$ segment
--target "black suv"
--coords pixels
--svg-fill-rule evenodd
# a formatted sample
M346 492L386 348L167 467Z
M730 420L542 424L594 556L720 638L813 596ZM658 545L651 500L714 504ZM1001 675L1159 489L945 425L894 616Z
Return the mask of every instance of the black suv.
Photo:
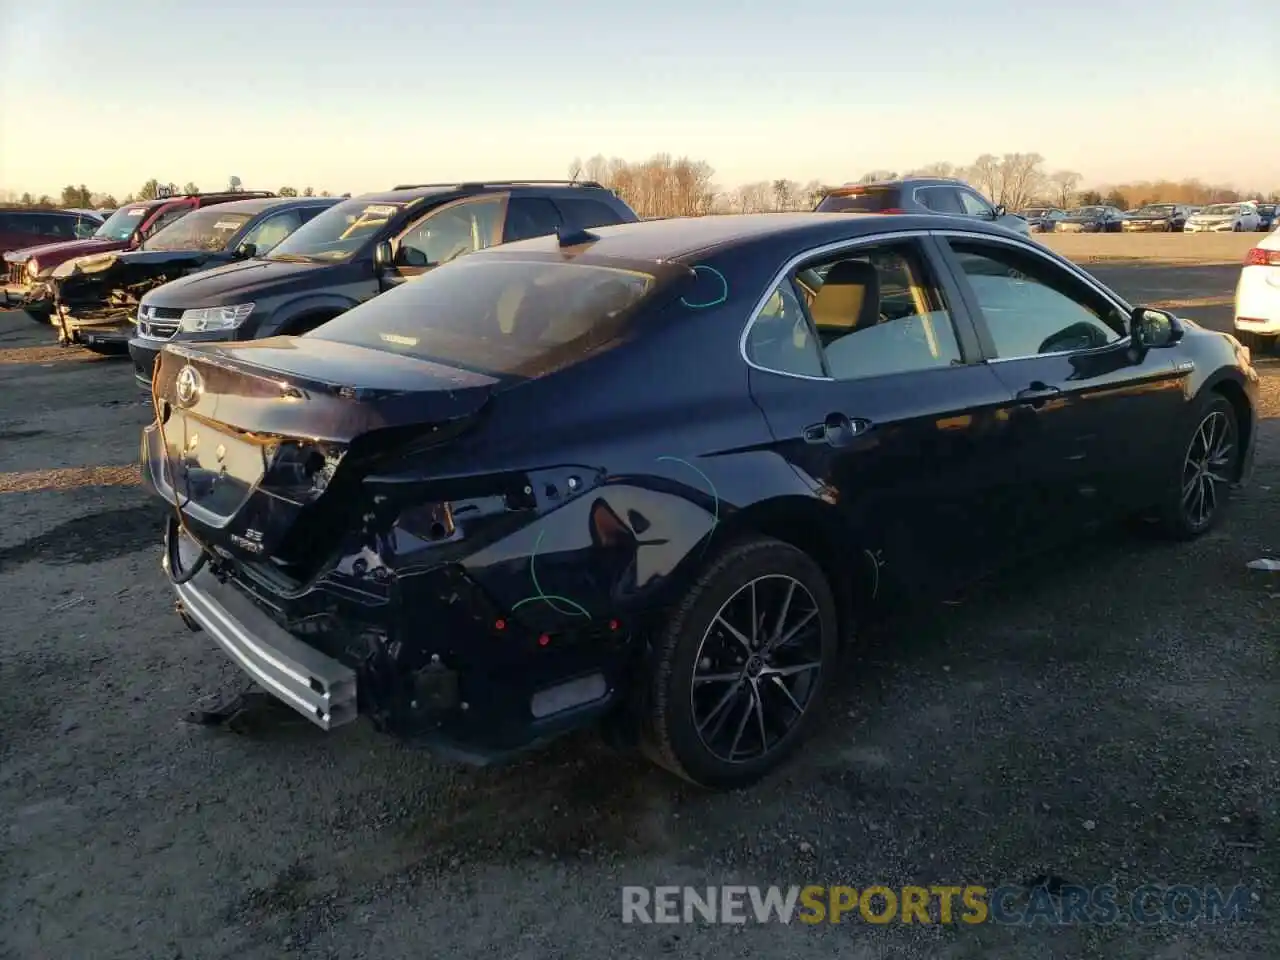
M138 305L137 335L128 342L138 383L149 388L155 359L166 342L246 340L306 332L376 295L463 254L492 245L560 232L576 232L597 226L637 221L638 217L619 197L598 183L587 181L491 181L447 184L401 185L390 191L349 199L323 212L281 242L264 258L230 264L170 282L145 294Z

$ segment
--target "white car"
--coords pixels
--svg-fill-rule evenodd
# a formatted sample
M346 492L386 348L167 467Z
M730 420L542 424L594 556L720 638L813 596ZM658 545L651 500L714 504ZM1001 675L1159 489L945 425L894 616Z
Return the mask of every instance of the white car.
M1209 204L1187 219L1183 232L1192 233L1200 232L1245 231L1257 231L1260 218L1256 205L1250 202Z
M1234 324L1236 337L1256 355L1274 347L1280 332L1280 229L1265 236L1248 254L1237 285Z

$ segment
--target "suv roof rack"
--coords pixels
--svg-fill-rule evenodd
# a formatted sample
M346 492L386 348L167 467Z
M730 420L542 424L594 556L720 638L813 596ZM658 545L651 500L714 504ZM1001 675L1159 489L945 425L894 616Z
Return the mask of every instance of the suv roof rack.
M234 197L240 199L270 198L277 197L276 193L269 191L255 191L233 190L187 192L175 189L171 189L169 185L160 185L156 196L147 201L136 201L140 202L146 202L184 198L224 196Z
M498 186L574 186L601 189L605 189L601 183L591 180L485 180L439 183L398 184L391 189L397 190L439 188L473 189Z

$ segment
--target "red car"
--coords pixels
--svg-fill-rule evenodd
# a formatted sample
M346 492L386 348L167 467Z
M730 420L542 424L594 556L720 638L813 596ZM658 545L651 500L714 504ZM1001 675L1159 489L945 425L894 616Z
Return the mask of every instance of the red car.
M100 227L106 217L93 211L47 209L26 207L0 207L0 254L38 244L90 237Z
M6 283L0 305L23 309L37 321L48 322L53 312L52 287L49 281L53 269L64 261L93 254L135 248L156 232L193 210L219 203L256 197L272 197L274 193L237 191L220 193L172 195L126 205L118 209L89 236L79 239L68 239L15 249L4 253Z

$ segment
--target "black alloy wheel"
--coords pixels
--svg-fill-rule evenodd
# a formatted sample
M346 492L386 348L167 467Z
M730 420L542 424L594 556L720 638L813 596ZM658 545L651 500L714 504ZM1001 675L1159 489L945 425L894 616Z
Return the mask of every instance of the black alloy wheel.
M830 684L837 654L837 619L831 591L818 565L802 551L776 540L760 538L734 544L715 557L687 594L656 643L654 668L650 681L644 748L652 759L686 779L709 788L734 788L751 784L781 763L803 738Z
M1195 407L1194 426L1184 440L1177 475L1177 488L1169 491L1161 512L1162 526L1166 532L1178 539L1191 539L1208 531L1220 520L1229 499L1232 485L1236 478L1241 454L1237 418L1231 403L1219 393L1211 393Z

